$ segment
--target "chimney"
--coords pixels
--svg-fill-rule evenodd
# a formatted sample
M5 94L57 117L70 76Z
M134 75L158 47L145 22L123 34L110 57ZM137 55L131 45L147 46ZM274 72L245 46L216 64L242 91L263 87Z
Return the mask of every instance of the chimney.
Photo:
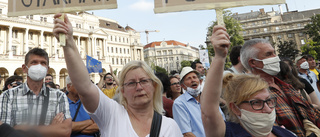
M264 8L260 9L259 9L261 14L265 14Z
M289 12L288 4L286 3L285 2L287 12Z
M283 15L283 13L281 5L279 5L280 14Z
M253 12L253 10L250 11Z
M272 12L274 12L274 7L272 7Z

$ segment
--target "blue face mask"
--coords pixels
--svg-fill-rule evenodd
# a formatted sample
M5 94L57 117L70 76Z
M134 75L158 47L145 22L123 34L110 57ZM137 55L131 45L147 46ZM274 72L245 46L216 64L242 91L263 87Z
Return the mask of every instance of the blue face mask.
M191 95L195 97L199 96L199 95L201 92L201 85L200 83L196 89L194 89L190 87L185 86L187 87L186 93L187 92Z

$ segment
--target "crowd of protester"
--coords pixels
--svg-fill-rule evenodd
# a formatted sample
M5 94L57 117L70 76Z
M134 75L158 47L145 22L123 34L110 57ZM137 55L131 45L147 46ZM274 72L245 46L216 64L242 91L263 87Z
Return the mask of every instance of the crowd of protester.
M211 41L215 54L210 67L206 69L200 61L194 61L190 67L185 67L178 71L173 71L169 74L155 73L144 61L132 61L126 64L118 75L114 74L111 64L109 68L111 73L100 73L100 80L96 82L90 80L85 64L83 63L73 39L73 28L66 15L64 22L59 18L62 14L55 14L53 33L58 40L60 32L66 34L66 45L63 49L65 54L65 60L69 75L66 79L65 87L61 87L53 82L54 77L48 73L49 63L49 57L45 50L38 48L31 49L26 55L22 69L27 75L25 80L20 76L14 75L5 79L0 99L0 135L6 137L124 137L143 137L147 136L154 137L176 137L180 136L191 137L225 137L252 136L256 137L267 136L289 137L320 136L320 114L319 71L314 57L310 55L297 56L294 61L287 58L279 58L269 41L264 39L254 39L246 41L243 45L233 46L229 54L230 38L224 26L214 26ZM231 68L225 69L225 61L228 55L232 64Z

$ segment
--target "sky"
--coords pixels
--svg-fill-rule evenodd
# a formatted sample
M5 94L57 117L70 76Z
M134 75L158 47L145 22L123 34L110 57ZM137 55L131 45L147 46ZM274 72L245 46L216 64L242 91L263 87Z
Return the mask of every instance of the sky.
M178 12L155 14L153 10L154 6L154 0L117 0L118 5L118 9L110 9L90 11L94 13L95 15L105 17L117 21L120 25L124 27L128 25L137 31L154 30L159 30L159 32L150 32L148 37L149 43L157 41L170 40L175 40L187 44L189 44L194 47L199 47L199 45L206 45L205 43L207 31L207 27L214 21L216 20L216 15L215 10L206 10L190 11ZM320 8L320 0L286 0L290 11L296 11L294 10L302 11ZM262 5L260 6L251 6L232 8L227 9L234 13L238 12L239 14L253 11L257 11L262 8L264 8L266 12L272 11L272 6L275 11L279 11L278 5ZM141 42L143 45L147 45L146 38L146 34L141 32ZM286 13L286 8L284 4L282 4L282 10Z

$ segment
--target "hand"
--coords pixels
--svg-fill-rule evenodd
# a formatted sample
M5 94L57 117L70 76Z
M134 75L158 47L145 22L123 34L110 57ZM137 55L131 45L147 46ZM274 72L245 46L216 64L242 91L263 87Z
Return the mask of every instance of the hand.
M52 121L51 125L52 124L61 124L64 120L64 114L61 112L57 114Z
M101 79L102 77L103 79L104 75L103 73L99 73Z
M111 75L112 74L113 76L113 70L111 65L109 65Z
M230 38L227 32L226 33L226 28L218 25L213 27L212 35L210 39L214 49L215 53L215 54L217 57L221 57L225 58L226 57L231 43L230 42Z
M53 33L54 35L57 39L59 42L59 35L60 33L65 34L66 34L66 41L68 42L69 40L73 40L73 30L72 25L69 20L66 13L65 15L64 13L64 21L62 21L62 20L58 18L62 16L62 14L60 13L58 13L54 15L54 22Z

